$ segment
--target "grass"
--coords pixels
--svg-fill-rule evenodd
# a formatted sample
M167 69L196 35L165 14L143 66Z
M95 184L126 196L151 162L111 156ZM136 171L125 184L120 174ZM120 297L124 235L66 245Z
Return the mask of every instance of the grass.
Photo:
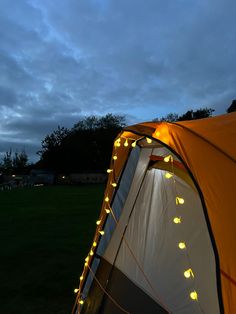
M95 221L99 214L104 189L104 185L92 185L88 186L59 186L16 189L10 191L0 192L0 219L1 223L0 232L1 249L0 258L1 262L0 273L0 293L1 297L0 308L0 313L9 314L67 314L71 312L74 300L73 288L77 285L79 276L95 230Z

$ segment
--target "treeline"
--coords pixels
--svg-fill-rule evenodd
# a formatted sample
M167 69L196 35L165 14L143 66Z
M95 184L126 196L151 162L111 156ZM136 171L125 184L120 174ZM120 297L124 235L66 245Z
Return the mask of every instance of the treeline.
M38 153L41 159L34 165L29 165L28 161L28 157L24 150L19 153L6 152L0 163L0 170L4 173L23 173L31 168L35 168L51 170L60 173L68 173L77 172L81 173L92 172L104 172L109 165L113 143L114 139L126 124L125 116L119 115L108 114L102 117L92 116L83 118L70 129L60 126L54 131L43 139L41 143L41 149ZM174 113L170 113L163 117L154 119L153 121L168 121L172 122L205 118L212 116L214 109L208 108L202 108L195 110L190 110L181 115ZM232 104L227 110L228 113L236 110L236 100L233 100Z
M114 139L126 124L124 116L108 114L106 116L100 117L92 116L84 118L76 124L70 129L58 126L57 130L46 136L42 143L42 149L38 152L40 156L40 160L36 166L40 168L44 168L63 173L80 172L104 172L109 165L110 157Z
M28 162L28 157L25 151L23 150L20 152L16 152L14 153L10 150L5 153L0 163L0 169L1 173L7 174L10 175L14 173L23 174L27 171L29 166L30 166Z

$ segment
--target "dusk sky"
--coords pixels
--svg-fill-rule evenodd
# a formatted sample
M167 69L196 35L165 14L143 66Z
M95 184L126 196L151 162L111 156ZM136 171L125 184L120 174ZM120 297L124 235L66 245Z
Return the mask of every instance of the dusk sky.
M81 117L91 115L102 115L109 113L126 115L128 124L151 120L172 112L183 113L188 110L209 107L215 109L215 114L224 113L236 96L236 0L87 0L0 0L1 7L0 16L0 153L10 149L21 151L23 148L34 162L42 139L59 125L71 128Z

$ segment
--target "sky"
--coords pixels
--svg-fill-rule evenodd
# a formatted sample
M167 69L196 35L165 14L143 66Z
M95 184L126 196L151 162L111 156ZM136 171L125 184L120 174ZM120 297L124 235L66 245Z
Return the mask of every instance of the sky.
M25 150L33 162L37 160L36 152L40 149L42 140L59 125L71 128L82 117L91 115L120 114L126 116L128 124L152 120L172 112L181 114L191 109L206 107L215 109L214 114L223 114L236 96L236 33L235 28L236 0L71 0L0 0L0 149L0 155L9 150L18 151Z

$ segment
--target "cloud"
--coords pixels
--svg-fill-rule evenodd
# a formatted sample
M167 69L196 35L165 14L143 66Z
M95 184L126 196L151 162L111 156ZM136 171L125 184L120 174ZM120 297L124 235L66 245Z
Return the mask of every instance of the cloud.
M173 112L182 113L189 109L196 109L203 106L215 108L217 113L224 113L235 96L236 76L236 35L234 28L236 5L234 0L221 1L165 0L130 1L122 0L64 0L58 1L38 0L18 1L13 4L9 1L3 0L1 4L0 19L0 109L1 123L0 134L3 139L0 145L2 151L6 150L9 145L25 145L30 152L40 149L40 143L44 136L60 124L71 128L83 114L105 114L109 112L127 115L130 122L147 120Z

